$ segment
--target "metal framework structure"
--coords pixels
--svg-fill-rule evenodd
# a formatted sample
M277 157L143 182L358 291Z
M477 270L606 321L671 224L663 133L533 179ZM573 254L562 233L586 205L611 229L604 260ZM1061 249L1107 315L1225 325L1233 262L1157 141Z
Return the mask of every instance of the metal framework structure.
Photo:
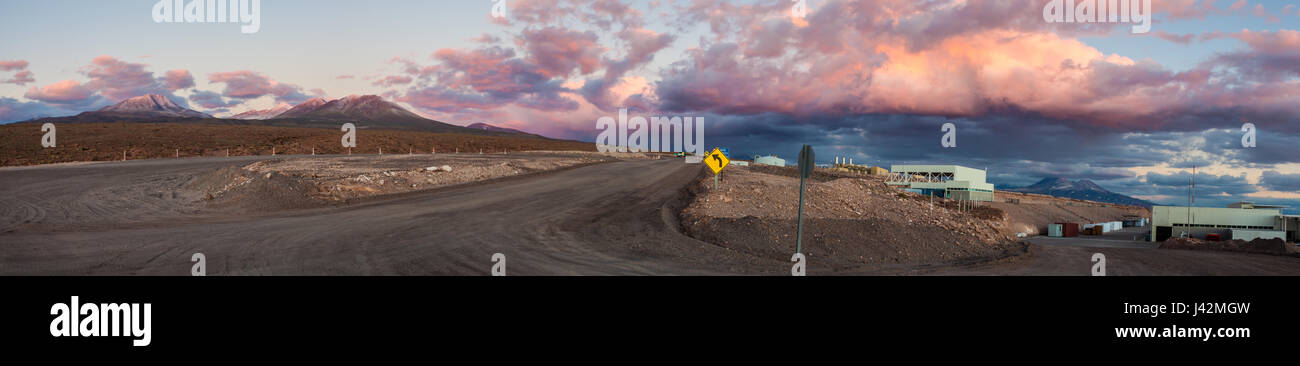
M994 197L993 186L985 182L985 171L956 165L894 165L886 177L886 184L893 186L904 186L908 189L915 189L927 194L956 200L983 201L992 201Z
M954 180L956 176L952 173L948 173L926 172L918 174L917 172L900 172L887 174L886 183L942 183Z

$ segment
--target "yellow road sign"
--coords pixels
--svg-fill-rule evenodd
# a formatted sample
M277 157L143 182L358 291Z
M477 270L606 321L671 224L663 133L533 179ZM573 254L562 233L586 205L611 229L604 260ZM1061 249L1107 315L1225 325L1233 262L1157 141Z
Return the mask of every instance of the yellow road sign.
M720 173L729 163L729 159L717 148L716 148L706 156L703 162L716 174Z

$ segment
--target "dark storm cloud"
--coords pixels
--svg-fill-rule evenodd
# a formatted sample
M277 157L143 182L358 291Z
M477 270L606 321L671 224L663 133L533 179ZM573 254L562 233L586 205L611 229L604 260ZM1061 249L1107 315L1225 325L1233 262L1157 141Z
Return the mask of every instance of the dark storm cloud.
M1197 196L1230 195L1234 196L1257 192L1258 188L1248 183L1245 174L1239 176L1198 173L1195 177L1195 187ZM1155 193L1175 196L1185 193L1191 181L1192 176L1191 172L1181 172L1169 174L1153 173L1146 174L1147 183L1155 186Z
M1266 171L1262 173L1260 184L1267 189L1276 191L1291 192L1300 192L1300 174L1286 174L1273 171Z

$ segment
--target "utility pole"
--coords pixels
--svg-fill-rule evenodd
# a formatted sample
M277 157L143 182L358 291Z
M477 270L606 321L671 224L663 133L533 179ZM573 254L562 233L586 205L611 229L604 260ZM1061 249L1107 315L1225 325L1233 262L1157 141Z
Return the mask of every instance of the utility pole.
M1192 178L1187 178L1187 219L1186 223L1183 223L1183 235L1187 235L1187 238L1191 238L1192 234L1192 186L1195 186L1196 182L1196 167L1192 166Z

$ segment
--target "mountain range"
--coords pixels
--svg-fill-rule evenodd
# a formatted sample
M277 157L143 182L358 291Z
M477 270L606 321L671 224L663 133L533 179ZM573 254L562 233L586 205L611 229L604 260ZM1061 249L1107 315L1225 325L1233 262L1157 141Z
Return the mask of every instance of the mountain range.
M1048 177L1032 185L1018 188L1006 188L1001 190L1024 193L1030 193L1107 203L1146 207L1152 207L1154 203L1110 191L1087 179L1072 181L1057 177Z
M127 99L113 105L94 111L84 112L74 116L36 119L28 122L78 123L83 122L197 122L207 124L224 124L327 128L338 128L341 123L353 122L363 129L407 130L428 132L499 136L547 138L542 136L480 123L464 127L425 118L377 95L355 95L332 100L314 98L295 105L281 104L266 110L250 110L225 118L218 118L180 106L162 95L150 94Z
M213 116L182 107L166 97L158 94L150 94L127 99L115 104L93 111L84 112L74 116L37 119L42 122L107 122L128 121L151 122L164 122L176 120L214 119Z
M274 118L293 108L293 105L286 103L281 103L269 109L261 110L251 110L236 114L230 117L231 119L250 120L264 120Z

